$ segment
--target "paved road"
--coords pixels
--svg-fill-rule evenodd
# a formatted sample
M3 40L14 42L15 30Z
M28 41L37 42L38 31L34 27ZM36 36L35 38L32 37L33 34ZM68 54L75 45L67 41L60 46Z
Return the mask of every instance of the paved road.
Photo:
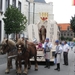
M50 69L44 68L44 65L39 65L38 68L39 68L38 71L34 71L34 66L32 66L28 73L28 75L75 75L74 72L75 68L74 63L75 65L75 56L73 55L75 55L73 51L70 51L69 54L69 66L62 65L63 63L63 59L61 59L61 68L60 72L54 70L55 67L56 69L56 65L52 66L51 67ZM0 75L6 75L5 72L6 66L6 62L5 64L1 64L0 67ZM14 65L12 70L10 70L10 74L6 74L9 75L16 75L14 62L13 60L13 65ZM1 60L2 60L2 59L1 58Z
M7 58L6 60L7 57L5 53L5 55L1 55L0 53L0 65L1 65L7 62Z

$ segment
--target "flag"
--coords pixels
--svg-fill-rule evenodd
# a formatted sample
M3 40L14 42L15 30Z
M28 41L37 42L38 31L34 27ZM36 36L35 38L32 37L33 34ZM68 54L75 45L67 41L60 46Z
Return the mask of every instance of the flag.
M72 5L75 6L75 0L72 0Z

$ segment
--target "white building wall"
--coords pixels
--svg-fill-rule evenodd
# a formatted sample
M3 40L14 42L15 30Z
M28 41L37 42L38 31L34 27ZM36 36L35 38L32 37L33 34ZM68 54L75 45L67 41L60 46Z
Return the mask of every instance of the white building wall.
M5 9L5 0L2 0L2 10L3 14L1 15L0 15L1 27L1 40L0 41L3 40L4 36L4 23L2 19L4 17L3 13L4 15Z
M39 13L45 12L49 14L48 17L50 20L54 19L53 10L53 3L52 2L48 3L41 3L35 2L34 5L32 4L34 3L30 3L30 12L28 12L29 10L29 6L28 8L29 4L27 1L25 4L25 7L26 11L25 12L28 20L28 13L30 13L30 24L33 24L33 6L34 6L34 24L35 24L40 21L40 14Z
M35 5L34 9L35 7L34 11L35 15L34 13L34 23L36 23L40 21L40 14L38 14L43 12L46 13L44 12L48 13L48 19L52 19L50 20L54 19L53 12L53 3L52 2L47 4L45 3L35 3ZM30 22L31 24L33 22L33 16L29 17L32 19ZM33 9L30 10L32 11L30 11L31 13L32 15L33 13ZM32 9L33 8L33 4L31 4L31 7Z
M1 15L0 15L1 27L1 40L0 41L2 41L5 36L4 25L4 23L2 19L4 16L5 10L6 12L6 7L5 9L6 6L5 1L7 0L2 0L2 8L3 14ZM22 6L21 5L21 10L23 11L21 11L25 16L25 6L26 0L16 0L16 7L18 7L18 1L20 1ZM10 5L12 5L12 0L10 0ZM10 36L9 36L10 38L12 37Z

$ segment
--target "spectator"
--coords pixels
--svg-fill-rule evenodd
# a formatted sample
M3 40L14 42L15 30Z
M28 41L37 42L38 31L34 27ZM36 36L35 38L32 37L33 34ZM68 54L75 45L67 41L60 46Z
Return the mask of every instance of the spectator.
M65 40L63 48L63 52L64 64L62 65L68 65L68 58L69 46Z

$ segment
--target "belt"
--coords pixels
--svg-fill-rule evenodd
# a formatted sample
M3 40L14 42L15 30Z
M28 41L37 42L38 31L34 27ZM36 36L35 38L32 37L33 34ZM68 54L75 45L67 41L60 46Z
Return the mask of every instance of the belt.
M47 51L45 52L49 52L51 51Z
M68 52L63 52L66 53Z
M58 53L56 54L60 54L62 53Z

